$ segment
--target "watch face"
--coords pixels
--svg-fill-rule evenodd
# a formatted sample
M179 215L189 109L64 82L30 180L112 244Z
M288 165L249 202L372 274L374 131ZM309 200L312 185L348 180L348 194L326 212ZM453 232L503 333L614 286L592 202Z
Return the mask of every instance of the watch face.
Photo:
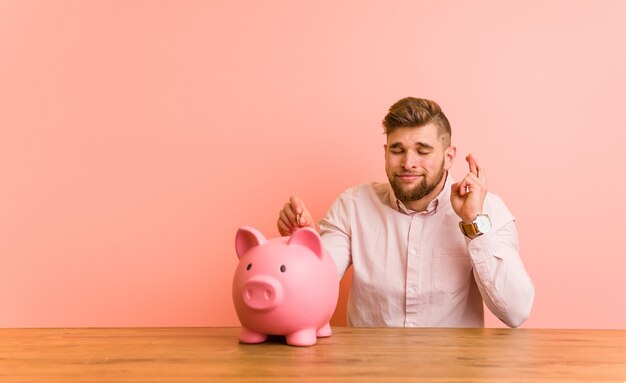
M486 215L480 215L476 218L475 222L477 229L482 233L486 233L490 231L491 229L491 222L488 216Z

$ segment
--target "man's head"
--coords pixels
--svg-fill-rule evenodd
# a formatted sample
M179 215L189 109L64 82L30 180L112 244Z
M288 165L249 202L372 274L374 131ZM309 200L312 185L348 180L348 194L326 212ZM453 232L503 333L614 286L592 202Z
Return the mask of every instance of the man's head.
M412 201L427 200L426 203L433 199L443 186L445 175L452 164L456 153L456 148L451 145L451 130L448 120L437 103L429 100L409 97L400 100L391 106L383 121L387 140L385 147L385 159L387 175L397 198L410 207Z
M438 104L432 100L411 97L407 97L398 101L390 107L388 114L384 118L382 123L385 129L385 134L388 135L398 128L417 128L432 123L438 127L438 138L442 140L444 149L451 145L451 128L448 120Z

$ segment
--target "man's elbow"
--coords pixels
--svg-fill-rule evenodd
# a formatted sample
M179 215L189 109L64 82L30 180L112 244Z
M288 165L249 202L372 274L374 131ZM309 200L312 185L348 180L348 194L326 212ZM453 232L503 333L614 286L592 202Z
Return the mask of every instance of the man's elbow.
M520 326L527 320L529 316L529 312L526 312L522 313L516 313L516 315L511 315L506 318L501 318L504 323L509 327L512 328L516 328Z
M512 328L516 328L520 326L529 318L532 307L533 306L535 293L533 284L531 283L518 294L518 298L514 302L515 304L510 305L509 308L503 318L500 318L506 325Z

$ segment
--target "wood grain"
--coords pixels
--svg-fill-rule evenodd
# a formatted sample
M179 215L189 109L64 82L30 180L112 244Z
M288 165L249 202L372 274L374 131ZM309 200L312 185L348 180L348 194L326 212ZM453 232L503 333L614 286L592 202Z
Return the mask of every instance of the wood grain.
M335 381L359 382L382 381L482 382L571 381L622 383L626 381L626 331L620 330L459 329L358 329L338 327L331 338L320 339L314 347L299 348L286 345L283 338L275 337L263 344L244 345L237 342L238 328L127 328L105 329L0 329L0 381L21 382L131 382L202 381L234 382Z

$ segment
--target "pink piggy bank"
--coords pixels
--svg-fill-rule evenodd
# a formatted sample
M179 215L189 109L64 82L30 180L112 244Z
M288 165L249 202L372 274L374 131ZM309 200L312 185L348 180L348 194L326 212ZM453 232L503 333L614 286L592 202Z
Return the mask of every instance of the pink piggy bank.
M296 231L292 236L267 239L258 230L248 227L243 227L238 230L236 237L236 251L240 260L234 276L232 293L235 308L242 326L239 339L242 343L263 343L269 335L285 336L287 344L297 346L307 346L314 345L319 337L329 337L332 333L329 322L337 304L339 288L339 277L333 259L322 247L321 240L317 232L309 227Z

